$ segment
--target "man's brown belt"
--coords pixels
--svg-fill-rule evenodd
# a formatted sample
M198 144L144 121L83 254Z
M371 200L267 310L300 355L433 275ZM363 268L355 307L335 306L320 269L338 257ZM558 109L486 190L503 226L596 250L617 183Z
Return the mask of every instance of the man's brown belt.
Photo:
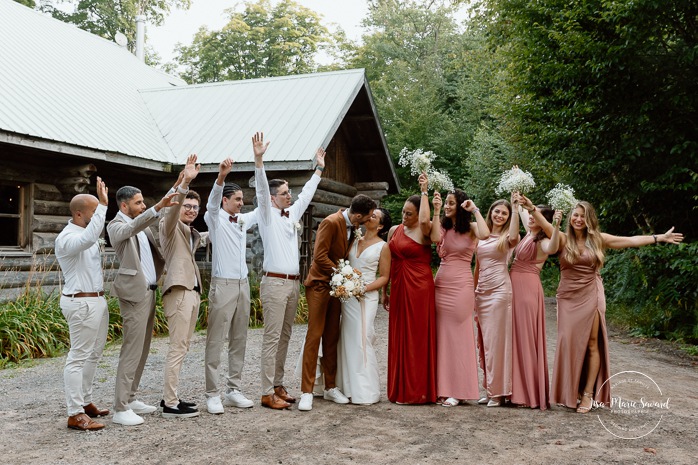
M263 275L269 277L284 279L293 280L298 280L300 279L300 275L280 274L281 273L268 272L264 272Z

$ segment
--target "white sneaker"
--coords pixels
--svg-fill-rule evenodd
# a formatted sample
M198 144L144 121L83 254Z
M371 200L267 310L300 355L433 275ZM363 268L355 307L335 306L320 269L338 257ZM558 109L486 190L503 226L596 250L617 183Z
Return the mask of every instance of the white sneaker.
M239 390L233 390L224 395L223 405L228 406L232 406L240 408L248 408L253 407L254 403L250 400L245 397Z
M303 411L308 411L312 410L313 398L313 394L311 393L302 393L300 399L298 406L298 410Z
M126 426L132 426L139 425L144 423L144 419L129 409L125 411L119 412L115 412L112 421L113 423L120 424Z
M145 404L143 401L135 400L127 405L128 409L132 410L135 414L149 414L155 412L157 409L157 407L151 405Z
M324 391L324 396L323 396L325 400L330 400L338 404L345 404L349 403L349 399L336 387Z
M477 403L481 405L487 404L489 402L489 398L486 396L481 398L480 398Z
M224 409L221 400L220 396L214 396L216 397L211 397L207 399L207 411L212 414L224 414Z

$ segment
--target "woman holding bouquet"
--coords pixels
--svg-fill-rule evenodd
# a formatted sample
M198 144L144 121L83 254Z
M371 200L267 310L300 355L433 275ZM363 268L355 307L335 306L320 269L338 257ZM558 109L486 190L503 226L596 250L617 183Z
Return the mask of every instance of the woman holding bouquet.
M545 316L544 295L539 275L543 265L548 256L557 252L560 240L559 225L562 215L561 211L553 212L552 208L542 205L535 207L529 199L522 195L517 195L517 200L523 209L521 218L527 233L515 249L515 259L510 271L512 291L512 388L511 403L546 410L549 406L549 385L546 349ZM555 228L549 223L554 220Z
M581 201L571 211L565 234L561 238L560 268L561 278L557 293L558 319L558 339L553 371L552 402L571 408L576 408L578 413L588 413L596 402L610 407L610 383L606 382L610 376L608 342L605 318L605 295L599 271L603 265L606 249L618 249L656 244L662 242L677 244L683 240L683 234L673 232L673 228L663 234L626 237L607 234L600 231L596 214L591 204Z
M447 195L444 204L444 217L441 222L441 239L437 246L437 251L441 259L441 263L435 279L437 362L436 366L438 403L446 407L458 405L459 401L479 398L477 364L473 326L473 314L475 302L473 277L471 269L472 256L478 239L483 240L489 237L490 231L483 217L475 204L463 191L456 189Z
M380 388L379 369L373 344L375 336L374 324L379 298L379 290L388 283L390 271L390 251L384 239L391 227L391 219L387 210L378 207L364 225L366 232L364 236L354 241L349 253L349 259L351 266L360 271L366 285L364 298L360 301L353 297L342 304L342 314L338 355L338 366L337 382L344 394L355 404L371 404L380 401Z
M476 319L478 330L478 344L480 363L483 373L483 386L487 395L478 401L482 404L486 403L490 407L499 407L504 399L511 396L512 388L512 311L512 293L508 265L513 249L520 242L518 205L512 196L513 209L507 200L501 199L494 202L487 213L486 223L491 232L489 239L479 241L477 247L475 303Z
M390 274L391 290L389 307L388 372L387 380L388 400L402 404L417 404L432 403L436 401L436 375L435 310L434 283L431 270L431 243L440 241L439 217L442 202L439 193L435 192L433 200L434 210L433 220L430 220L430 210L427 191L428 183L426 174L420 174L419 181L422 194L409 197L402 208L402 224L392 227L387 238L391 254L391 267Z

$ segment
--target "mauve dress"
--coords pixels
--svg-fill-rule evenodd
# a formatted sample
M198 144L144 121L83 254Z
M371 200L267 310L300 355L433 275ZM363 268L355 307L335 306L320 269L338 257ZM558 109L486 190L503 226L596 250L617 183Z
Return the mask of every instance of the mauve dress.
M391 254L391 288L389 313L387 395L391 402L410 404L434 403L436 399L436 377L435 308L434 282L430 265L431 259L431 246L419 244L404 234L403 225L398 225L389 243Z
M458 399L477 399L479 394L477 364L473 326L474 296L474 283L471 268L471 263L476 241L469 232L461 234L452 229L446 230L442 229L442 239L436 248L442 262L435 277L436 329L437 355L436 373L437 393L438 397L452 397Z
M512 250L508 245L504 253L496 248L500 235L491 235L488 239L479 241L477 246L478 274L478 282L475 291L475 305L480 365L483 372L483 387L490 398L511 396L512 390L512 294L510 277L507 266Z
M512 390L511 403L525 405L543 410L549 408L549 385L546 349L545 315L544 296L537 264L543 263L545 259L536 261L537 243L533 241L533 236L529 232L515 249L515 259L510 271L512 290L512 321L513 327L512 348Z
M606 304L603 285L599 272L593 265L591 251L586 247L576 264L571 264L564 258L564 251L560 256L561 278L557 293L557 308L558 328L557 345L553 370L552 387L552 402L576 409L578 394L583 393L587 375L584 361L594 316L598 311L599 317L599 330L598 345L600 360L600 368L596 380L594 391L594 400L606 406L610 406L610 382L606 382L610 376L609 348L605 317Z

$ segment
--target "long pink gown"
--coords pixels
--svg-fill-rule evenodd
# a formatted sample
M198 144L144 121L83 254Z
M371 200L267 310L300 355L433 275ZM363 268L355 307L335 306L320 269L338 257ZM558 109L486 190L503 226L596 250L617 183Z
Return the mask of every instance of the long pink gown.
M478 266L479 270L477 287L475 291L475 306L478 335L477 339L480 359L480 366L483 372L483 386L489 398L512 396L512 297L511 282L507 264L513 250L509 247L504 251L497 250L498 235L491 235L488 239L479 241L477 248Z
M477 399L479 394L478 386L477 361L473 328L474 294L474 285L471 267L472 258L476 242L470 233L461 234L452 230L442 230L442 239L436 249L442 261L435 279L436 325L437 359L436 368L437 396L442 397L451 397L462 400L467 399Z
M549 408L549 385L546 346L544 295L540 279L538 265L546 260L536 260L537 246L529 232L515 249L515 259L510 271L512 290L512 319L513 329L512 390L511 403L525 405L543 410Z
M610 406L610 382L605 382L610 376L609 346L605 318L606 305L603 285L598 270L593 266L590 249L586 248L576 264L571 264L564 258L564 254L560 255L561 278L557 293L558 330L557 345L553 370L552 393L552 402L571 408L577 408L577 395L583 393L587 375L584 361L594 316L598 311L599 317L599 331L598 344L600 359L600 368L596 379L594 391L594 400L606 406Z

